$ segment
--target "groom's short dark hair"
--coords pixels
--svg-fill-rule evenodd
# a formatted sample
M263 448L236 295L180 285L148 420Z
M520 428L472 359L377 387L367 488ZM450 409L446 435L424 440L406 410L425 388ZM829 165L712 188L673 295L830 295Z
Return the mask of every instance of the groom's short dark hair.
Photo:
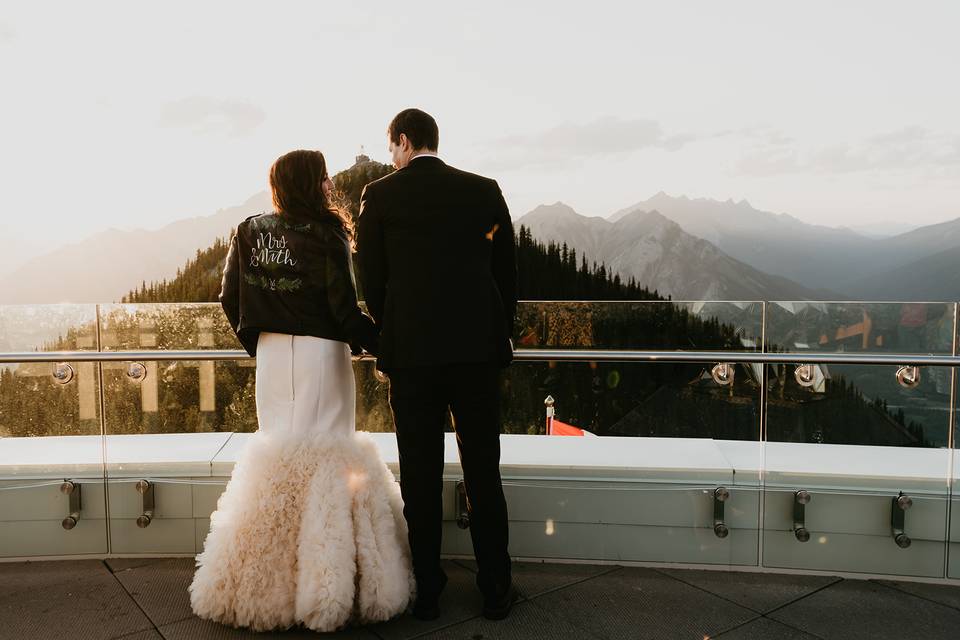
M397 114L389 124L388 133L391 141L395 144L400 144L400 134L405 134L414 149L426 149L432 151L437 151L439 144L439 132L437 124L433 117L419 109L412 108L404 110Z

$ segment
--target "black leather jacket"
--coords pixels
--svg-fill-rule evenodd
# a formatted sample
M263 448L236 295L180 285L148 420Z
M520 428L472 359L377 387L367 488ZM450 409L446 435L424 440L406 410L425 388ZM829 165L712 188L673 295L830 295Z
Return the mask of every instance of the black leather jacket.
M318 337L348 342L355 354L361 347L372 353L377 351L377 330L372 320L358 305L349 241L339 221L327 214L300 212L290 213L254 215L240 224L232 235L223 275L221 292L219 298L228 319L244 348L251 355L255 355L259 334L263 331Z

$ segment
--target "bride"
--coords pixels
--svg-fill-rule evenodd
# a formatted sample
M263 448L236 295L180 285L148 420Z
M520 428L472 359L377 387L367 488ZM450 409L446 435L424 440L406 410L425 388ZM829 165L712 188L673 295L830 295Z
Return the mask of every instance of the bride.
M231 239L219 296L228 320L248 353L256 356L256 400L259 428L246 446L219 501L189 590L193 611L202 618L259 631L288 628L299 623L318 631L332 631L349 624L383 621L405 611L414 587L400 492L371 439L355 431L355 384L350 352L376 351L377 332L372 320L358 308L351 257L353 230L350 214L331 205L331 183L322 153L298 149L279 158L270 169L270 184L275 212L251 217L240 224Z

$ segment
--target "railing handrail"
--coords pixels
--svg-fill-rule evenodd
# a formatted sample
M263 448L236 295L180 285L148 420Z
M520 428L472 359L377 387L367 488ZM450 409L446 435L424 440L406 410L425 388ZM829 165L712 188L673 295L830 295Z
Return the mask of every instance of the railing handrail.
M752 351L701 351L554 349L519 349L514 351L514 360L523 362L544 361L597 362L663 362L686 363L709 362L787 364L833 364L943 366L960 366L960 356L882 353L818 352L786 352L768 353ZM193 350L52 351L48 352L0 352L0 364L39 362L115 362L150 361L205 361L248 360L253 359L243 350L208 350ZM376 357L366 354L355 358L366 361L374 361Z

